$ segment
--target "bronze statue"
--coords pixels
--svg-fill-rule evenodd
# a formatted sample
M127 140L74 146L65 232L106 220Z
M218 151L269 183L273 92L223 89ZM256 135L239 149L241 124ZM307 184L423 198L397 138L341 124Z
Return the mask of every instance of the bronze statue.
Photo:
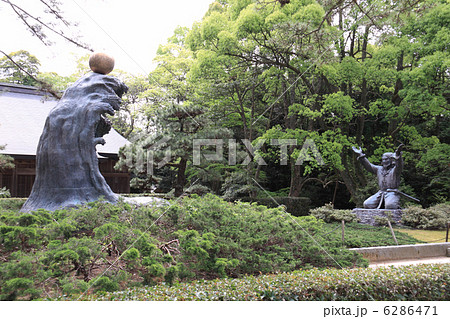
M49 114L38 145L37 154L36 179L31 194L20 211L28 212L41 208L52 211L65 207L72 207L102 198L110 203L118 201L118 195L114 194L99 171L96 145L106 143L102 136L108 133L111 127L104 114L114 114L119 108L122 95L127 91L127 86L119 80L113 77L98 73L89 73L77 81L67 89L55 108Z
M384 202L384 209L400 209L400 194L415 200L418 200L399 191L398 188L400 184L402 168L403 168L402 150L404 145L402 143L394 153L383 153L381 166L372 164L365 156L360 147L352 147L353 151L358 155L358 159L367 171L377 175L379 191L364 201L364 208L369 209L381 209Z

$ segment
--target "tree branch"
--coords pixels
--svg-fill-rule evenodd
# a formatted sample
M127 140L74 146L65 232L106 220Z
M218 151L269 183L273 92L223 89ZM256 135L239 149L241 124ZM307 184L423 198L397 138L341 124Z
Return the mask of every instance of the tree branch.
M42 0L39 1L44 4L56 18L60 20L68 27L69 27L69 23L62 17L60 13L51 7L46 1Z
M86 45L76 41L66 36L61 32L56 30L42 21L38 18L33 16L29 13L9 0L0 0L1 1L6 3L10 5L13 10L22 21L30 30L33 34L37 36L46 46L50 44L45 42L43 34L40 35L35 29L34 27L29 24L24 15L34 20L44 27L63 38L77 46L93 52L94 50L90 48L90 47ZM18 12L19 9L22 13ZM56 17L60 17L57 14Z
M60 92L56 92L56 91L52 89L51 85L48 83L38 79L27 71L17 63L7 54L4 51L0 50L1 55L2 54L12 62L19 70L23 72L34 80L38 83L40 84L42 90L49 93L54 97L59 100L62 96Z

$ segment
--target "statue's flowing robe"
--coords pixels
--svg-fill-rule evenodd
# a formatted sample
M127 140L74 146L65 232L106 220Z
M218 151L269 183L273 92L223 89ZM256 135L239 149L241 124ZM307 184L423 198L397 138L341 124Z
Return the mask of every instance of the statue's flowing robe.
M96 145L104 142L102 137L109 129L105 130L105 120L102 115L106 113L112 115L119 107L122 94L126 92L127 88L122 82L113 77L95 73L90 73L80 79L70 87L66 91L61 99L48 115L38 146L36 164L36 178L30 196L22 208L22 212L29 212L41 208L52 211L65 207L72 207L102 198L107 201L114 202L118 201L118 196L112 192L99 170Z

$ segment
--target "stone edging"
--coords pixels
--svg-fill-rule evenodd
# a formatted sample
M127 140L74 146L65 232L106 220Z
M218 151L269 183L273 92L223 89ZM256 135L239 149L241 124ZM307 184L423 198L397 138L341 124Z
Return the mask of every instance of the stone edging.
M362 254L364 258L368 259L371 262L386 261L391 260L414 259L438 257L443 257L447 256L450 246L450 242L445 243L420 244L412 245L388 246L361 248L354 248L349 250Z

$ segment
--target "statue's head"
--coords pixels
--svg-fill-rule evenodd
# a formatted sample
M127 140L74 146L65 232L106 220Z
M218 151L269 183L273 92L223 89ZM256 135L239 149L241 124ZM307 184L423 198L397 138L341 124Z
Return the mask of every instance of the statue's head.
M382 165L384 169L388 169L395 165L395 154L390 152L387 152L382 155L381 165Z

